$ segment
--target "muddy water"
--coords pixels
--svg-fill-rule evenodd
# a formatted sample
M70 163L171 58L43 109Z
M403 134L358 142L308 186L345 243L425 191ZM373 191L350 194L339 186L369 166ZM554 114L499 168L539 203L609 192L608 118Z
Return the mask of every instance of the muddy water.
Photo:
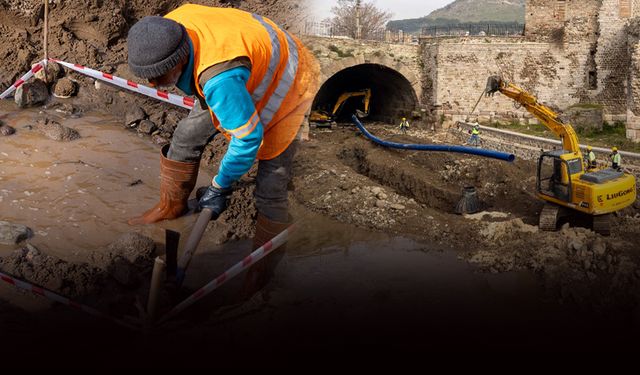
M30 242L45 251L68 260L83 260L87 252L102 248L125 232L138 231L164 243L164 228L183 231L191 226L194 219L193 215L181 219L152 226L130 227L125 221L149 208L158 200L159 178L159 147L131 132L124 131L120 123L103 115L90 113L78 118L66 118L52 110L42 114L36 109L16 111L14 104L0 101L0 120L17 129L16 135L0 138L0 216L3 220L26 225L32 229L35 235ZM23 127L46 116L78 131L82 138L71 142L56 142ZM203 169L199 177L199 184L206 185L212 176ZM6 254L12 247L0 247L0 255Z

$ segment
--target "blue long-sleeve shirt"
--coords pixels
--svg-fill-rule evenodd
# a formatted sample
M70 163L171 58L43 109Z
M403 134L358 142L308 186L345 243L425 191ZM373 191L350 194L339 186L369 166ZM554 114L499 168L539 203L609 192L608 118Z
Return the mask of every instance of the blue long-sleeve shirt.
M250 70L245 67L236 67L215 76L208 81L203 88L204 96L207 104L219 121L222 128L232 136L228 149L222 160L217 174L214 178L214 183L223 188L228 188L251 168L255 160L263 138L263 126L252 99L246 88L247 82L250 76ZM193 70L193 46L190 53L190 59L176 86L188 94L192 94Z

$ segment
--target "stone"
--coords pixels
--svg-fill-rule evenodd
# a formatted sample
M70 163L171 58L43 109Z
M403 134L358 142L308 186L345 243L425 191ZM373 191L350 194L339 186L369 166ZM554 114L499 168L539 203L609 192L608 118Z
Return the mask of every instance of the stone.
M15 129L12 127L8 125L4 125L0 124L0 136L7 136L11 135L15 133Z
M569 248L577 252L581 252L584 248L584 243L576 238L569 243Z
M372 189L371 187L371 191L375 196L376 194L376 196L382 192L382 188L378 187L373 187Z
M14 245L31 237L33 234L32 230L28 227L23 225L18 224L14 224L6 221L0 221L0 244L9 245Z
M141 120L139 124L137 130L138 133L149 135L151 134L157 129L155 123L149 120Z
M14 100L18 106L18 107L23 108L42 104L46 102L49 96L48 88L42 80L36 79L35 80L22 84L15 92Z
M376 200L375 205L376 207L381 208L385 208L387 204L386 203L385 201L381 200Z
M136 126L143 120L147 117L145 112L141 107L135 106L130 109L127 112L125 116L125 126L128 127L134 127Z
M53 91L53 95L58 98L69 98L76 95L78 90L78 86L77 83L67 78L62 78L56 82Z
M41 80L51 83L56 82L56 80L64 74L64 72L62 68L59 64L55 62L49 61L46 66L46 68L42 69L35 74L34 77ZM45 77L45 72L46 74L46 80Z
M605 254L606 250L606 243L601 239L603 238L596 238L592 245L592 250L596 255L601 256Z
M380 192L376 195L378 199L385 200L388 198L387 194L384 193L384 192Z
M165 138L158 134L152 136L152 142L158 145L163 145L169 143L169 141Z
M80 134L74 129L62 125L56 121L51 120L47 119L41 120L37 122L33 129L50 139L58 141L72 141L80 138Z
M389 207L396 210L404 210L405 208L405 206L400 204L391 204Z
M587 131L603 130L603 106L577 105L567 109L563 114L564 121L573 125L573 127L577 130L581 129Z

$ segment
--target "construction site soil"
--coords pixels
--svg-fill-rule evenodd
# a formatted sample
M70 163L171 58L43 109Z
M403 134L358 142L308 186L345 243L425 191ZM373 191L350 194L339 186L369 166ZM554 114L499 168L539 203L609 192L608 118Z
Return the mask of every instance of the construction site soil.
M300 223L299 233L289 242L285 265L264 293L244 304L228 308L239 288L239 281L229 284L176 322L146 335L112 328L110 324L55 305L42 303L7 286L0 286L0 329L12 344L4 351L20 357L21 347L35 341L43 357L54 359L64 351L54 347L60 339L71 343L77 361L95 357L91 350L149 366L137 353L154 353L158 358L188 352L187 347L175 348L171 340L197 345L199 353L216 349L222 358L244 358L232 349L257 350L266 357L285 347L297 353L322 349L345 355L345 349L370 354L386 350L376 344L400 341L394 351L527 349L552 350L638 350L637 334L640 330L640 212L638 204L616 215L611 236L605 238L588 229L564 224L558 232L540 232L535 224L543 204L535 197L535 163L523 160L510 163L471 156L386 149L370 142L347 124L336 129L314 129L298 151L290 195L293 214ZM10 102L0 103L0 121L17 131L0 139L2 157L1 219L34 227L33 238L0 249L0 271L47 288L117 316L139 316L148 290L153 257L164 252L163 229L172 229L188 233L196 215L140 229L126 227L126 219L157 201L157 145L167 142L186 111L101 84L71 72L66 76L79 83L78 95L71 99L52 98L45 106L21 111ZM136 1L54 1L51 14L50 55L133 80L126 66L125 32L138 17L165 12L183 1ZM194 290L243 257L253 234L256 212L253 200L255 167L236 186L229 209L208 227L186 289ZM0 4L0 87L5 88L41 57L40 1L10 1ZM240 6L293 26L301 17L298 2L256 1L200 1L210 5ZM381 138L404 143L451 143L446 134L414 129L406 136L387 124L368 123L367 128ZM227 147L223 137L218 137L206 148L201 166L201 185L211 177ZM465 187L476 187L484 211L471 216L452 213ZM40 186L20 185L31 168L52 172L54 180L41 179ZM56 176L79 176L70 188L54 185ZM75 213L85 218L47 223L48 218ZM47 203L37 196L49 186L57 196ZM83 210L82 201L100 211ZM143 120L153 124L142 130ZM60 206L68 199L70 208ZM39 183L29 175L30 184Z

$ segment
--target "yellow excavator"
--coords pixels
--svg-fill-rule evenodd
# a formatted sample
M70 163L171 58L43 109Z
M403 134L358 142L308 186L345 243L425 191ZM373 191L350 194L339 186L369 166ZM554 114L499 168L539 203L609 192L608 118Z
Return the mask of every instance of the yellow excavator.
M333 126L338 115L347 101L348 100L354 97L363 97L363 110L356 109L357 116L361 118L367 117L369 113L369 108L371 96L371 89L358 90L360 91L346 92L341 94L330 113L322 110L315 110L310 113L309 121L317 126Z
M498 92L514 100L535 116L540 122L561 139L563 149L542 152L538 162L536 195L546 203L540 215L539 226L541 230L550 231L556 230L560 218L571 216L579 212L591 217L593 230L604 235L610 235L611 214L633 204L636 199L636 181L633 175L609 168L605 169L587 171L576 133L571 125L562 121L557 113L539 102L535 96L497 76L492 76L488 79L485 93L490 96Z

